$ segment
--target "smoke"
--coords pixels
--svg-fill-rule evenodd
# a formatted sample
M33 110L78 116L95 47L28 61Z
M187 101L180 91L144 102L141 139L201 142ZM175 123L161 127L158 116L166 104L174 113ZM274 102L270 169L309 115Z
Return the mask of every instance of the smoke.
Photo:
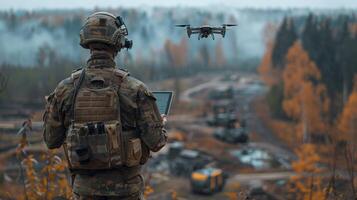
M166 40L170 40L175 43L179 43L182 39L186 39L188 44L188 62L192 61L199 55L199 51L203 48L207 48L210 57L214 59L215 48L218 43L222 43L222 48L228 63L236 63L238 58L241 61L253 59L258 59L262 56L264 49L264 44L262 32L267 22L272 22L277 23L284 17L284 13L280 12L229 9L210 11L202 9L189 8L146 8L133 10L127 9L113 10L118 14L123 15L129 30L129 39L133 39L134 46L130 54L135 60L138 57L143 60L147 60L155 63L161 63L165 56L164 44ZM54 14L49 11L36 13L35 17L24 18L18 19L16 25L10 26L7 18L0 18L0 63L5 63L24 66L33 66L38 64L38 54L40 48L47 48L56 52L56 57L68 60L77 63L81 62L86 58L88 53L79 46L79 38L78 33L82 22L82 18L74 22L71 18L79 13L83 14L83 11L70 10L72 11L64 11L59 20L58 11ZM186 30L174 27L174 25L181 23L189 23L193 26L198 26L205 24L220 26L224 23L237 23L239 27L233 27L228 30L223 40L220 35L216 35L216 41L209 38L198 41L197 35L193 35L189 39L186 34ZM90 14L87 10L84 15ZM72 23L66 25L65 21ZM65 13L71 13L67 17Z
M30 20L16 27L12 30L7 26L5 21L0 21L0 46L2 47L0 50L0 62L10 64L24 66L33 66L37 64L37 56L40 48L45 48L49 50L55 50L58 55L71 61L78 61L78 58L80 58L80 48L78 44L74 45L73 40L69 39L65 31L62 27L57 27L52 30L48 30L44 28L40 25L40 21Z

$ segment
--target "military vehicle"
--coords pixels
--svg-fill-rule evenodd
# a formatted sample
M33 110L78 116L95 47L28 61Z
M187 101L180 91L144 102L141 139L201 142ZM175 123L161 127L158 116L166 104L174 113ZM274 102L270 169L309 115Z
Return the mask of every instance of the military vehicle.
M262 187L256 186L251 188L250 188L248 192L248 198L251 199L268 200L276 200L279 198L277 198L272 194L271 194L263 189Z
M210 92L209 91L208 98L211 100L230 100L234 98L234 89L231 87L226 88L228 89L220 90L214 90Z
M206 168L198 170L192 172L190 179L191 186L192 192L196 193L211 194L222 191L224 187L226 178L221 169L213 168Z
M199 151L187 149L184 149L183 144L180 142L176 142L172 144L171 143L169 150L168 156L169 164L169 168L171 173L177 176L184 176L188 177L194 170L201 169L208 165L210 163L212 163L213 159L212 157Z
M236 106L234 102L226 100L225 101L221 100L223 101L216 102L212 107L213 112L213 116L208 117L207 120L207 124L211 126L229 126L237 122L236 110Z
M247 133L246 132L244 127L234 128L224 127L226 128L218 128L213 132L214 137L222 141L229 143L247 143L249 139L249 137Z

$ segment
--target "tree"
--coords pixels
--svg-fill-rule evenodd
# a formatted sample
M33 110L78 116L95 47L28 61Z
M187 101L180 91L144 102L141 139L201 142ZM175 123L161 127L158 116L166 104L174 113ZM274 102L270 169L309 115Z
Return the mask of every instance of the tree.
M353 27L357 24L349 24L348 21L349 18L345 17L342 23L342 27L337 37L336 49L336 61L339 65L341 73L340 73L342 77L340 81L342 86L342 96L343 104L347 102L348 96L352 90L353 86L353 77L356 72L357 74L357 60L356 56L357 50L357 35Z
M301 40L303 47L308 53L311 59L315 60L317 59L317 55L319 51L319 43L318 45L319 37L318 26L316 16L312 15L314 14L309 14L309 15L306 20L301 36Z
M354 87L353 91L349 97L348 100L345 105L342 113L339 120L338 129L340 133L339 137L338 137L340 140L349 141L355 144L357 144L357 75L355 75Z
M315 64L310 59L308 55L299 42L296 42L289 50L287 55L285 68L283 72L284 90L283 108L288 117L289 117L296 121L305 142L310 141L310 137L309 133L322 133L326 132L325 117L329 109L329 101L326 89L324 85L320 83L321 75Z
M185 67L187 64L187 43L186 41L183 37L181 41L179 44L175 44L170 41L171 40L166 40L165 44L165 48L168 60L171 65L172 65L175 79L174 80L175 93L177 98L174 98L178 100L180 96L180 90L181 92L180 85L179 72L179 68Z
M264 30L264 37L265 41L266 49L259 67L258 71L262 79L270 88L270 89L266 97L270 109L272 113L275 117L284 117L284 113L282 109L283 93L283 83L281 79L282 74L281 69L275 68L273 67L272 58L272 54L274 45L274 41L275 33L277 28L272 24L268 23Z
M280 69L284 67L285 60L286 56L286 54L290 48L294 43L297 39L297 35L294 24L293 19L285 17L277 33L275 41L275 44L273 48L272 56L272 60L273 66Z
M355 173L356 169L356 164L355 164L357 157L356 153L357 147L357 73L354 79L354 88L352 92L344 106L343 110L339 118L337 127L338 133L337 137L338 144L344 144L339 147L344 147L343 153L346 161L345 166L349 175L352 195L351 199L356 199L357 192L356 191L356 177Z
M258 71L261 76L263 80L268 86L272 86L275 85L280 82L281 78L279 70L273 67L272 58L272 53L274 45L274 37L272 33L276 33L276 27L271 24L267 24L267 25L264 30L264 36L266 49L259 67Z
M290 180L291 186L291 191L294 195L294 199L301 200L323 200L325 196L322 184L322 179L321 177L322 169L317 166L321 160L320 156L316 153L317 151L316 147L311 144L304 144L299 148L297 149L296 153L298 157L298 160L292 163L292 168L297 175L292 177Z

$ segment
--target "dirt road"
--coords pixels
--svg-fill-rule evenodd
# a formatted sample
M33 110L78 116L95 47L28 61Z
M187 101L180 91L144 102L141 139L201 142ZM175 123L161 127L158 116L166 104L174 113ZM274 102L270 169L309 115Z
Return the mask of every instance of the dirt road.
M199 95L200 91L205 90L212 90L233 87L236 92L235 99L238 104L238 109L239 115L247 121L248 132L258 134L258 140L256 141L252 140L249 144L250 147L263 149L272 153L276 157L285 161L288 169L290 166L290 161L297 157L267 128L257 115L251 105L255 98L265 95L266 89L264 85L259 81L259 77L255 74L240 74L238 80L230 81L224 80L223 76L217 76L208 81L186 90L182 92L182 100L189 102L196 101L200 101L194 97ZM204 131L208 128L203 119L199 118L194 118L191 116L170 116L170 122L175 128L184 127L185 131L189 132L204 133L208 134L213 132L211 131ZM249 182L253 180L263 181L268 180L288 179L295 173L287 171L282 172L270 172L251 174L244 174L240 173L232 176L229 180L230 182L239 181L240 183Z

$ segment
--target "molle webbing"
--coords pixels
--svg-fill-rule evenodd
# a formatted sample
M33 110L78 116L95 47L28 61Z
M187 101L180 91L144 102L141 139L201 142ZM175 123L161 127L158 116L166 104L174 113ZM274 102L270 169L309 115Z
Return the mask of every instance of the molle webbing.
M93 92L86 88L82 88L78 94L76 99L75 110L75 122L78 123L90 122L107 121L114 120L118 118L118 111L117 107L118 103L113 90L101 91L97 91Z
M109 68L99 69L91 68L93 69L85 69L85 80L81 82L80 73L72 74L72 78L73 78L78 90L73 102L74 106L74 122L78 123L93 122L106 121L117 120L119 115L118 110L118 99L117 92L123 80L128 74L123 71ZM92 88L89 81L95 77L101 77L100 80L104 80L106 87L104 88Z

